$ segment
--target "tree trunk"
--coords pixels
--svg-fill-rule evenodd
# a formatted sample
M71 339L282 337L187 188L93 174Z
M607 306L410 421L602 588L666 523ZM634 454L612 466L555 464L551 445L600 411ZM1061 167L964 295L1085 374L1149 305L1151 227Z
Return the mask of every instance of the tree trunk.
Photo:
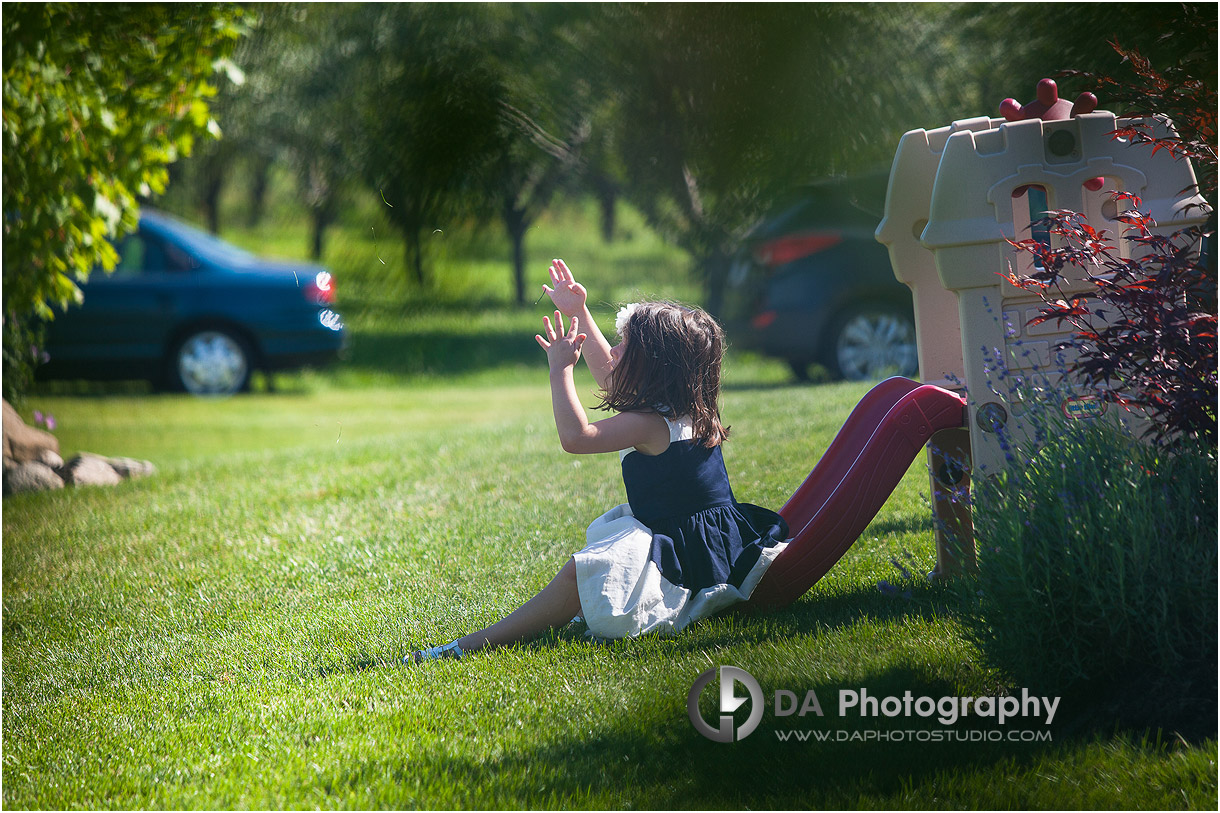
M525 270L524 239L528 226L528 222L524 212L506 204L504 212L505 225L512 244L512 254L515 294L515 301L517 305L524 305L526 300L525 289Z
M417 284L421 287L425 287L425 279L423 270L422 255L421 232L419 228L407 230L405 244L407 268L413 272Z
M207 228L214 235L219 234L220 226L219 204L224 181L223 169L209 166L204 180L203 197L203 206Z
M705 308L708 313L719 319L723 311L724 305L724 293L731 264L731 255L723 249L718 248L713 250L704 260L704 266L707 270L707 275L705 279Z
M324 234L332 219L328 208L316 208L311 211L311 258L315 261L321 261L324 248Z
M319 160L313 160L309 164L303 177L302 192L303 200L310 212L311 222L311 255L314 260L319 260L322 254L325 230L333 220L336 208L336 202L330 177L326 174L324 165Z
M709 222L706 216L698 179L688 165L682 164L682 179L686 194L686 208L692 227L688 232L691 244L699 248L691 252L699 266L704 269L705 297L704 309L712 316L719 319L724 309L724 290L728 277L731 264L731 254L724 247L726 237L719 228Z
M607 244L612 243L616 222L616 216L618 192L616 185L606 176L599 174L594 178L594 189L600 207L601 221L601 234L603 242Z
M263 156L256 159L252 172L249 189L249 207L247 223L248 227L255 228L261 221L265 213L267 192L272 161L269 157Z

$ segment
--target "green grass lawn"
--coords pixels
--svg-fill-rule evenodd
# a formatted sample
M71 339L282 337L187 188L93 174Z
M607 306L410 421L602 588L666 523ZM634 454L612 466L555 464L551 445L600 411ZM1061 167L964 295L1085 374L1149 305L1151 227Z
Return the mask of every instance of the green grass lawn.
M537 643L420 668L399 666L403 653L495 620L541 587L580 542L586 522L624 497L613 456L572 457L557 449L542 373L516 384L344 390L203 402L182 397L51 400L65 448L148 456L160 467L157 476L116 487L9 498L4 505L4 800L7 807L642 807L947 807L1180 808L1209 806L1215 799L1215 748L1162 737L1073 735L1070 725L1054 727L1055 742L1037 744L783 743L774 732L789 725L768 712L758 732L737 744L717 745L696 734L686 717L685 697L696 676L713 665L741 665L767 688L817 689L829 716L792 727L866 729L873 724L837 718L832 706L838 689L865 687L873 694L995 695L998 680L956 631L951 593L920 582L902 583L889 559L910 551L924 568L934 560L924 472L917 460L892 499L839 566L796 606L770 615L712 619L676 638L593 644L572 629ZM724 408L736 431L726 451L739 499L778 507L817 459L865 386L758 387L730 380ZM909 600L880 593L881 578L913 591Z
M912 554L919 572L934 564L933 535L923 461L917 459L885 507L837 567L796 605L773 614L711 618L679 636L594 644L573 628L522 646L419 667L401 666L404 653L492 622L537 591L582 543L586 523L624 498L615 455L572 457L558 449L541 355L531 337L545 309L506 307L507 278L480 288L470 267L451 257L455 287L425 293L378 278L363 264L376 248L350 228L329 252L353 334L353 358L335 371L281 377L278 391L215 401L109 392L87 396L40 393L28 405L56 415L61 448L151 459L159 473L117 486L6 498L3 507L3 802L8 808L1215 808L1216 742L1186 742L1169 731L1126 731L1065 698L1047 743L989 742L996 723L974 718L954 727L982 741L920 743L899 732L940 728L926 720L839 718L836 692L864 687L873 695L986 696L1010 689L960 633L952 588L901 578L890 560ZM723 411L735 434L724 452L738 499L778 508L816 462L868 385L791 386L779 365L737 353L727 367ZM769 691L815 689L826 717L779 718L769 709L753 736L720 745L699 736L687 718L686 696L699 673L719 664L744 667ZM616 262L596 267L596 246L584 247L592 278L610 290L599 313L636 289L691 298L680 256L645 235L615 248ZM867 741L783 743L776 732L791 729L872 733ZM561 218L537 235L541 257L561 253ZM879 591L881 579L899 585L899 596Z

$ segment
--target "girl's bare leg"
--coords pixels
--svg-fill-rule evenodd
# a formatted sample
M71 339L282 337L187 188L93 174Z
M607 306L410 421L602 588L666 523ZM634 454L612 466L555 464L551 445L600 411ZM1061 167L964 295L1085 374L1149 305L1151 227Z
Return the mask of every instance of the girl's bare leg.
M553 580L536 595L519 608L494 625L460 638L457 642L463 652L472 652L483 648L500 646L531 638L552 628L564 625L581 612L574 560L569 559Z

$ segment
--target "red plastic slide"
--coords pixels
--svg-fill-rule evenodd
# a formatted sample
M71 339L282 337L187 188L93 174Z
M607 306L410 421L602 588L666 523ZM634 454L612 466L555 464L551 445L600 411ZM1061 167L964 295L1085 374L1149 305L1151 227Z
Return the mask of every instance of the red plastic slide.
M947 390L896 376L880 383L863 398L809 476L780 511L794 534L787 549L772 563L748 602L753 608L785 607L801 596L837 562L869 524L934 432L964 425L965 399Z

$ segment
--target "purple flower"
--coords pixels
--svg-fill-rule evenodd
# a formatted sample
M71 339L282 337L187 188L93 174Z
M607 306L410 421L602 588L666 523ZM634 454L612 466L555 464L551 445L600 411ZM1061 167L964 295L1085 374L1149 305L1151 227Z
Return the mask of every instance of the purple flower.
M39 424L43 423L44 419L43 415L40 411L36 410L33 413L33 415L35 424Z
M55 418L51 415L47 415L45 419L45 423L46 427L49 431L54 431L57 425Z

